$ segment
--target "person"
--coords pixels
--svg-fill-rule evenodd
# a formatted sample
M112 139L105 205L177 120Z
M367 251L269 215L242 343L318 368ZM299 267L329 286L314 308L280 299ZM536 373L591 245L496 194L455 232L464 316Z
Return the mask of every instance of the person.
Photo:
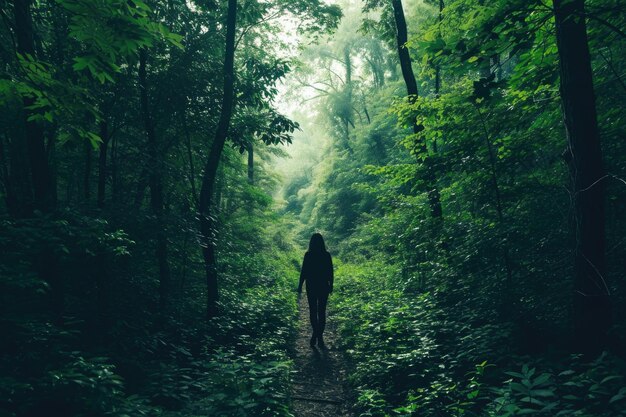
M333 292L334 275L331 255L326 249L323 237L320 233L314 233L310 239L308 251L305 253L302 265L298 289L298 293L301 293L304 282L306 281L306 289L309 308L311 325L313 329L313 334L310 340L311 347L314 347L316 342L320 348L325 348L323 337L326 321L326 307L329 294Z

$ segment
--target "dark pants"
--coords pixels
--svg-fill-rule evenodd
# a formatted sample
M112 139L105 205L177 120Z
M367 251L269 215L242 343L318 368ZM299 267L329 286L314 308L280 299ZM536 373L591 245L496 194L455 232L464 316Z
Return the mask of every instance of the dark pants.
M326 323L326 309L328 297L328 293L311 293L307 292L307 296L310 313L310 319L313 330L315 336L321 337L324 331Z

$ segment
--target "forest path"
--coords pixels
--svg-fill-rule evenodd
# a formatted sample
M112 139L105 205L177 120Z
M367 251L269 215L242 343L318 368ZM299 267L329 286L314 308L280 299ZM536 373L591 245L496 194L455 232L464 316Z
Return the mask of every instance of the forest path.
M314 348L310 347L309 342L312 332L310 324L307 298L303 295L299 302L300 325L293 356L294 360L294 372L291 389L292 409L296 417L346 417L350 416L346 399L346 390L344 384L346 373L346 362L341 351L337 347L337 336L336 325L332 316L328 317L328 322L324 333L325 349ZM332 303L332 297L328 304Z

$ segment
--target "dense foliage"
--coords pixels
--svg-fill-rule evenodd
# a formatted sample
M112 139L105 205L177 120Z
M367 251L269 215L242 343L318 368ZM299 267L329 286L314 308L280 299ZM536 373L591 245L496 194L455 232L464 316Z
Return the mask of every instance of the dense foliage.
M254 145L254 166L249 166L240 154L257 143L276 144L289 142L296 124L276 110L277 81L290 71L290 47L278 39L279 19L293 19L303 33L321 34L334 27L341 14L338 7L315 2L241 2L238 7L235 111L217 175L212 245L219 241L220 316L208 321L204 313L207 290L198 234L197 216L203 167L219 117L223 81L225 4L218 2L66 1L34 2L17 0L2 2L0 95L1 99L0 169L2 205L0 224L1 351L0 370L0 414L20 416L63 415L289 415L288 390L290 363L287 353L296 321L296 304L291 290L298 271L294 240L272 210L272 197L277 181L267 162L279 149ZM280 240L280 253L273 247Z
M0 416L129 416L292 416L289 395L292 365L289 355L297 323L296 286L303 248L314 230L323 233L336 262L336 287L329 304L347 360L356 416L626 416L626 254L625 35L626 7L620 0L352 0L182 1L0 0L0 199Z
M404 2L409 34L408 45L420 95L409 99L398 66L392 2L374 1L346 3L342 24L328 43L309 48L303 56L303 71L293 76L297 91L314 98L318 115L313 123L326 125L326 147L313 163L283 188L286 210L303 220L302 239L315 228L332 236L343 263L337 274L336 318L341 324L341 341L353 363L351 382L357 391L356 411L363 416L409 415L430 416L590 415L620 416L624 409L624 247L624 107L626 95L622 75L624 66L623 3L587 1L585 6L599 126L606 171L606 249L607 268L604 278L613 308L613 321L603 354L577 355L580 344L574 327L576 311L573 250L576 237L575 195L582 192L573 188L567 163L569 150L562 117L562 89L559 85L559 61L553 7L542 2L514 1L490 2L462 1ZM444 214L432 217L429 190L438 189ZM311 151L295 147L295 159Z

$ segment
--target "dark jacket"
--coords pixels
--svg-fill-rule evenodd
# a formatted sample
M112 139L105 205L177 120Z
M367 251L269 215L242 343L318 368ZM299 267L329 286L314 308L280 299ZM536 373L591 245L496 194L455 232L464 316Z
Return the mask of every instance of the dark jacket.
M326 295L332 292L333 289L334 275L331 255L325 251L323 252L306 252L304 258L300 276L299 287L300 291L305 280L307 283L307 294Z

